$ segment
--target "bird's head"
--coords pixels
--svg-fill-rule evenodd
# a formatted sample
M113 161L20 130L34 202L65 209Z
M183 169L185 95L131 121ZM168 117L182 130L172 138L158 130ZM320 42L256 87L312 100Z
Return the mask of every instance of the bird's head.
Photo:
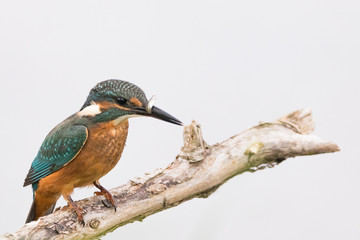
M115 125L128 118L138 116L149 116L175 124L182 125L182 122L159 108L155 107L154 104L155 99L154 97L149 100L147 100L145 93L140 88L133 84L125 81L111 79L113 80L107 80L99 83L91 90L87 99L83 106L77 114L78 116L91 118L96 122L114 121Z

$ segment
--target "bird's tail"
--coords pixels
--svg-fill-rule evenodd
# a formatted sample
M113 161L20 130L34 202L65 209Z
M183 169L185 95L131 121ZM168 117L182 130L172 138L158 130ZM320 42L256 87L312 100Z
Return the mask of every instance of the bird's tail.
M36 203L35 198L34 198L29 212L25 223L28 223L37 219L36 214ZM52 213L54 210L56 203L56 201L46 212L44 215L44 216Z

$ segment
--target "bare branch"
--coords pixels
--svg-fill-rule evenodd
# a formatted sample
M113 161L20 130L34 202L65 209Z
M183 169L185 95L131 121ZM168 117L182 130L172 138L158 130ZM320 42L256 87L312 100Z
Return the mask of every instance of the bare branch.
M96 238L130 222L141 220L147 216L179 204L196 197L207 197L230 178L246 171L254 171L268 167L272 167L290 157L334 152L340 150L336 144L313 135L308 135L314 128L311 112L307 110L298 110L271 123L262 123L228 139L221 143L210 146L203 140L200 125L193 121L191 125L184 127L184 146L174 161L164 169L158 169L140 178L135 178L126 184L110 190L116 200L117 212L114 212L113 208L106 208L102 202L104 198L97 196L86 198L76 203L87 212L84 217L87 224L84 228L78 223L76 215L69 207L64 207L50 215L41 218L37 221L27 224L15 233L2 236L3 239L62 239Z

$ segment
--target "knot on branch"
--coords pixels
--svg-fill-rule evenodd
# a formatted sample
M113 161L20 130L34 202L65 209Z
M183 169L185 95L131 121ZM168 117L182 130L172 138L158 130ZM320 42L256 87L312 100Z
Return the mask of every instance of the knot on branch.
M284 125L291 128L292 129L296 132L302 134L308 134L314 131L315 125L315 124L312 117L312 113L310 109L300 109L293 112L278 119L277 122L279 122Z
M198 162L203 160L205 156L208 146L206 142L204 140L202 134L201 126L193 120L191 124L185 127L184 128L183 136L184 142L184 146L182 147L181 152L179 156L187 160L192 163Z

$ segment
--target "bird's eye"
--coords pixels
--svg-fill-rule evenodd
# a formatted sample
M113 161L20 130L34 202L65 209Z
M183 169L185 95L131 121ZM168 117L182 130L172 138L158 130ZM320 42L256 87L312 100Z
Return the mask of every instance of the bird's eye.
M127 100L121 97L118 97L116 100L118 104L123 105L127 102Z

